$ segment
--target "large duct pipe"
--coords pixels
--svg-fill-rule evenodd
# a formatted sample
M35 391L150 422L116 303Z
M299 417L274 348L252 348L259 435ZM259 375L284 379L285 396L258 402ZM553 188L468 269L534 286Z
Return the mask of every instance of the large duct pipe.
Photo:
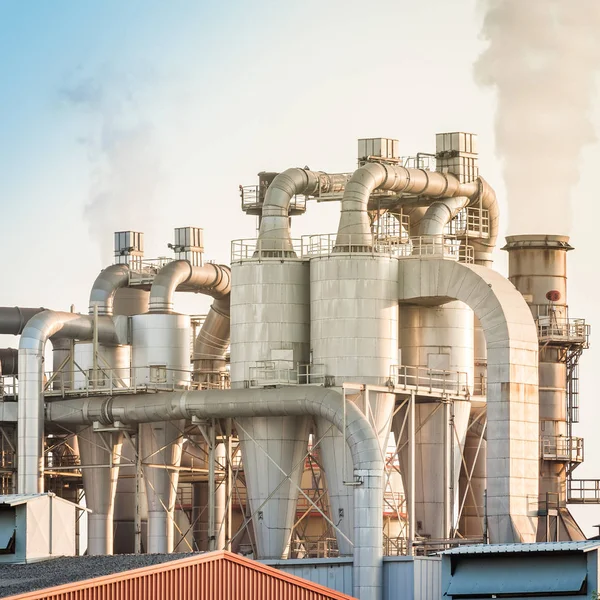
M104 315L111 316L113 313L114 302L115 296L118 290L127 286L129 282L129 275L130 271L128 266L123 264L116 264L108 267L101 272L96 279L91 289L89 304L89 313L92 314L97 306L98 315Z
M3 307L0 307L0 334L11 335L20 335L25 327L29 320L37 314L48 309L43 308L4 307Z
M318 191L325 193L333 193L343 190L348 180L348 174L335 174L331 175L299 168L290 168L276 176L268 188L266 193L262 211L259 233L260 250L281 250L287 252L286 256L293 256L294 252L290 234L289 213L290 204L293 197L298 194L310 195Z
M47 420L64 424L87 424L97 421L107 425L119 421L125 424L197 418L228 418L290 416L294 417L310 415L327 420L342 432L344 427L344 405L340 394L324 387L285 387L275 390L224 390L193 391L139 395L126 398L117 396L112 398L98 397L52 402L47 405ZM354 582L353 595L361 600L380 600L382 589L383 461L377 437L366 418L354 404L350 402L345 407L345 437L352 456L355 479L362 484L355 487L354 552Z
M428 208L421 222L420 233L423 236L442 236L446 225L464 208L470 203L469 198L458 196L457 197L449 198L433 202Z
M31 318L22 332L19 348L19 365L18 440L18 493L34 493L43 492L44 485L43 474L43 360L46 341L51 337L86 340L92 339L94 334L94 320L90 317L74 313L44 311ZM98 340L104 343L117 343L117 337L114 325L110 318L103 317L98 320Z
M473 182L461 183L453 174L434 172L418 169L408 169L400 166L380 163L369 163L356 170L346 185L342 203L342 209L335 246L368 247L372 246L371 226L367 210L369 198L374 191L378 189L434 198L445 198L461 196L469 198L471 202L481 201L484 206L490 205L489 210L495 206L495 196L493 191L485 181L481 178ZM494 226L497 226L497 212L494 216Z
M18 349L8 348L6 349L0 349L0 375L5 375L5 376L18 374Z
M230 342L230 293L225 296L214 300L201 329L194 343L194 354L193 359L195 372L206 373L213 373L225 371L225 355Z
M229 294L231 287L231 272L227 266L208 263L201 267L193 266L186 260L180 260L169 263L163 267L153 281L150 296L149 308L150 312L173 312L173 299L175 291L181 286L185 286L185 290L204 293L215 298L220 298Z

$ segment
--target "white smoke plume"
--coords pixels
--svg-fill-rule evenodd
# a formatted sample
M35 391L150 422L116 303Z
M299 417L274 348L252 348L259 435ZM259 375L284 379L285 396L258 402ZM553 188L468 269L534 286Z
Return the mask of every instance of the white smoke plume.
M484 13L482 36L489 44L474 66L477 83L495 88L497 97L495 128L497 153L502 160L509 207L509 233L569 234L572 208L578 199L569 197L579 178L579 166L583 147L596 139L589 114L597 83L596 75L600 65L600 0L477 0Z
M144 114L139 97L146 82L133 82L109 73L96 77L81 77L61 90L61 98L71 108L76 108L84 115L86 131L78 140L85 148L90 162L91 177L89 193L83 212L92 240L98 243L103 264L112 263L113 232L123 230L143 231L147 235L153 231L161 218L156 214L159 208L159 189L162 179L160 152L155 130Z

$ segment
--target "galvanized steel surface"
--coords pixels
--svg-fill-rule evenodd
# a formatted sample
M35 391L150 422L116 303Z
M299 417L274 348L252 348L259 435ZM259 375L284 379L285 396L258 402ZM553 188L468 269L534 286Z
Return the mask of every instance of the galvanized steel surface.
M150 312L173 312L173 299L175 291L182 285L188 291L199 292L217 298L227 295L231 289L231 275L229 267L210 263L200 266L193 266L188 260L178 260L166 264L155 277L152 286L150 293L149 308Z
M43 471L44 414L42 390L43 386L42 363L46 341L53 335L62 338L90 340L94 334L94 326L92 317L77 314L51 311L44 311L30 318L21 336L19 348L19 392L18 415L19 428L18 439L18 490L22 493L42 492L44 488ZM118 343L117 335L113 321L108 317L100 317L98 321L98 339L105 343Z
M81 470L86 498L86 505L92 512L88 517L88 554L93 555L113 554L113 524L114 502L120 463L123 434L119 432L109 433L96 433L91 426L78 429L78 445L82 465L87 467Z
M6 349L0 349L0 375L18 375L18 349L8 348Z
M4 307L0 307L0 334L13 335L20 335L28 321L37 314L48 309L43 308L5 307Z
M460 546L443 552L444 555L459 555L496 554L519 553L556 552L586 552L600 548L600 540L583 540L581 541L552 542L501 544L488 544L466 545Z
M282 251L294 255L293 246L290 237L289 210L291 201L294 196L300 194L308 196L317 193L337 193L344 189L348 178L347 174L337 174L331 175L321 172L316 172L298 168L290 168L276 176L269 186L266 193L263 206L259 234L262 250L269 250Z
M258 558L288 558L292 529L295 520L297 502L307 449L310 420L306 417L254 417L236 419L236 429L240 442L248 497L253 516L252 523L256 539Z
M190 380L190 317L186 315L174 314L150 313L131 317L132 331L132 363L133 373L137 385L145 384L153 384L159 387L163 384L165 388L180 387L188 387Z
M495 542L517 540L534 541L537 527L537 517L532 517L529 507L530 498L538 495L539 444L538 349L537 331L528 306L512 284L491 269L477 265L466 265L443 260L429 259L416 261L401 261L399 299L409 303L432 303L454 298L472 307L485 331L488 350L488 422L487 467L488 510L491 540Z
M350 255L340 253L310 259L310 314L312 362L324 366L325 372L339 386L346 382L382 385L389 379L392 365L398 364L398 259L393 257ZM354 499L351 489L344 481L347 476L343 468L344 458L347 448L342 436L335 431L328 432L329 422L317 419L317 434L321 442L321 454L325 469L333 519L347 538L352 539L354 512L352 506ZM387 445L395 399L391 394L372 393L369 399L370 408L366 410L377 434L383 453ZM344 537L336 533L340 553L345 555L353 553L353 548Z
M233 388L242 388L250 378L250 369L261 361L286 363L292 370L299 364L308 364L310 357L310 346L309 263L298 260L277 260L251 261L233 265L232 274L234 283L231 294L231 380Z
M99 274L94 283L90 294L89 307L90 314L93 314L96 307L99 315L104 315L111 316L113 313L113 306L115 295L118 289L126 287L129 282L129 266L122 264L116 264L108 267Z

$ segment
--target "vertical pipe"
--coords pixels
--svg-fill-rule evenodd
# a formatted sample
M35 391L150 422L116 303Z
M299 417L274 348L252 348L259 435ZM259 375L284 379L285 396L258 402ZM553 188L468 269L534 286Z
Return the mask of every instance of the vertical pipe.
M408 505L409 521L408 550L408 555L413 555L413 548L415 537L415 450L416 442L415 438L416 434L415 427L415 392L412 390L409 403L409 429L408 433L409 441L409 507Z
M216 467L218 467L218 473L215 483L215 494L214 531L213 537L215 538L215 550L221 550L225 549L226 537L226 525L225 521L227 497L225 469L227 468L226 463L226 446L222 437L217 444L215 450L215 455Z
M232 525L232 517L233 495L234 489L233 491L232 448L232 419L227 419L226 423L227 447L227 459L226 463L227 473L226 479L227 483L226 493L227 501L227 517L226 540L225 550L231 551Z
M208 521L209 543L209 551L213 551L216 549L215 528L215 492L216 488L215 483L215 433L214 418L211 422L209 429L209 463L208 486Z
M444 424L443 431L443 439L444 449L443 456L444 466L443 470L444 488L444 536L450 536L451 522L450 514L452 509L450 496L451 480L450 474L451 456L452 440L450 426L450 401L446 398L443 403Z
M136 449L135 489L135 502L134 525L134 554L141 554L142 544L142 533L141 510L141 502L142 470L141 447L140 441L141 437L141 430L140 425L137 426Z

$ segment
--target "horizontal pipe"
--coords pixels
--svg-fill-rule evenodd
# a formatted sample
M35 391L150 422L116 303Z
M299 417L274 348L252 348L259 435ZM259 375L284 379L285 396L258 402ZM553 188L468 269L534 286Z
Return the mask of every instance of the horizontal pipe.
M461 183L454 174L418 169L411 169L395 165L379 163L367 163L355 171L346 186L342 201L342 209L336 242L336 246L372 246L371 226L367 209L370 196L377 189L392 191L402 194L440 199L461 196L468 197L471 205L481 201L483 208L490 210L490 228L495 233L482 245L478 246L478 255L481 260L488 254L495 244L498 217L494 191L482 177L473 182Z
M324 418L344 433L353 460L355 480L361 484L355 487L354 566L354 595L362 600L380 600L382 587L383 462L377 437L367 419L351 401L345 404L340 394L328 388L302 386L270 390L260 389L192 391L136 395L132 396L96 397L50 402L46 408L46 420L64 425L100 423L106 425L116 423L131 424L197 418L229 418L309 415Z
M18 349L8 348L6 349L0 349L0 375L6 375L4 376L14 375L18 375Z
M118 289L127 287L129 283L129 277L130 271L128 266L123 264L116 264L108 267L101 271L94 283L90 294L89 307L89 313L93 315L96 306L98 315L104 315L111 316L113 313L113 308L115 295Z
M43 361L45 344L50 337L83 340L92 340L94 333L94 321L92 317L73 313L49 311L43 311L29 320L22 333L19 346L18 362L19 380L18 425L18 493L34 493L43 492L44 487L43 472L43 438L44 434L43 377ZM98 341L107 344L116 344L118 340L113 321L110 317L99 317L98 322Z
M44 308L5 307L4 307L0 307L0 334L13 335L20 335L28 321L37 314L47 309Z
M175 291L182 286L186 291L199 292L217 298L225 296L231 291L231 273L228 266L209 263L201 266L193 266L188 260L177 260L165 265L155 277L151 287L149 306L149 312L172 312L174 304L173 299Z

